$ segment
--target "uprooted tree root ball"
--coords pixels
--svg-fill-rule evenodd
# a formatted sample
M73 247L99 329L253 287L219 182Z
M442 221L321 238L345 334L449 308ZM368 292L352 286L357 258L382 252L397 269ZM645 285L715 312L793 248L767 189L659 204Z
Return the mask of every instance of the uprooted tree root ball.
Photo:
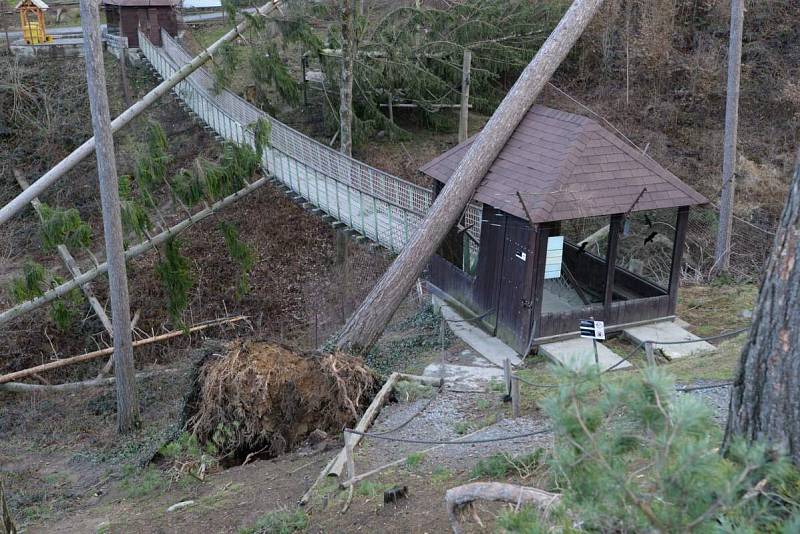
M222 346L222 350L208 352L199 363L194 383L186 405L187 429L195 434L201 443L212 443L221 454L236 457L256 451L271 456L279 455L297 446L315 429L335 434L356 421L380 387L378 376L358 358L341 353L325 354L301 354L278 344L259 341L235 341Z

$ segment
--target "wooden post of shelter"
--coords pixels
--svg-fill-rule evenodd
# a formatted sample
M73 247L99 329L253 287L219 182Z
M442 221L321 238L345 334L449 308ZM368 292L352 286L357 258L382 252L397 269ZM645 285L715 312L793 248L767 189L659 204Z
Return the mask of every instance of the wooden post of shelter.
M111 300L117 403L117 428L123 433L133 430L139 422L139 408L136 392L128 290L117 174L112 133L100 34L99 5L98 0L80 0L81 19L84 36L84 52L87 75L87 83L95 145L107 259L109 266L109 292Z

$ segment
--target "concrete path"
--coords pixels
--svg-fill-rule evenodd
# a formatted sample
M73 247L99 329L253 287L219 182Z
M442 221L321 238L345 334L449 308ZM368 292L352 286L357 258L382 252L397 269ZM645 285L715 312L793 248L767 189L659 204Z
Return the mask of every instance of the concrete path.
M695 356L713 352L717 349L708 342L701 341L699 337L689 332L673 321L663 321L656 323L624 329L623 334L633 342L637 344L646 341L661 341L665 342L686 341L695 341L695 342L676 344L654 344L654 350L660 350L669 359L681 358L688 356Z
M451 307L438 298L434 296L434 306L440 308L442 314L452 331L461 339L487 360L496 366L502 368L505 360L509 360L512 366L518 366L523 363L521 358L514 350L499 339L490 335L478 327L469 322L465 322L463 317Z
M539 351L555 362L575 370L595 363L595 358L592 340L585 338L575 338L563 341L541 345ZM603 371L622 361L621 357L598 341L598 359L600 366ZM627 360L615 367L616 370L632 366Z
M457 364L448 363L444 364L444 373L442 373L442 365L438 363L429 364L424 370L423 375L433 377L439 378L443 377L448 384L464 387L466 389L473 389L483 391L488 383L494 381L502 382L504 379L504 374L503 370L485 361L482 357L473 355L470 361Z

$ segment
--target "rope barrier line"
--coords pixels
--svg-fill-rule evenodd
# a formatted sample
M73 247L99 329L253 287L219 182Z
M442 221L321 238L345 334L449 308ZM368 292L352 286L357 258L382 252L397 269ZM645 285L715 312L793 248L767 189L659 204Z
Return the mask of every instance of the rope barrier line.
M416 418L425 412L431 405L440 393L441 393L443 386L440 386L437 390L435 395L431 396L427 403L402 423L395 427L387 430L373 433L375 435L386 435L391 434L400 430L404 428Z
M702 386L686 387L682 387L676 388L676 391L681 392L690 392L695 391L712 389L729 387L733 386L733 381L725 383L712 385Z
M345 428L344 433L352 434L389 441L414 444L435 445L464 445L489 443L515 440L553 432L551 427L543 430L501 437L467 440L451 440L447 441L441 440L428 440L412 438L401 438L388 436L381 434L357 431L353 429Z

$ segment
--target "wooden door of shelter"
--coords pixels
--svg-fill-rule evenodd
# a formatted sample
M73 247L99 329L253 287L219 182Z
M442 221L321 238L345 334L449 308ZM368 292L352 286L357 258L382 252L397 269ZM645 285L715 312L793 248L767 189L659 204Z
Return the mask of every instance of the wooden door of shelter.
M536 261L535 248L530 246L533 232L529 224L521 219L511 215L505 215L505 235L502 253L497 264L500 271L497 300L497 319L495 327L495 334L503 338L516 341L515 346L525 346L529 337L533 296L532 291L533 274Z

